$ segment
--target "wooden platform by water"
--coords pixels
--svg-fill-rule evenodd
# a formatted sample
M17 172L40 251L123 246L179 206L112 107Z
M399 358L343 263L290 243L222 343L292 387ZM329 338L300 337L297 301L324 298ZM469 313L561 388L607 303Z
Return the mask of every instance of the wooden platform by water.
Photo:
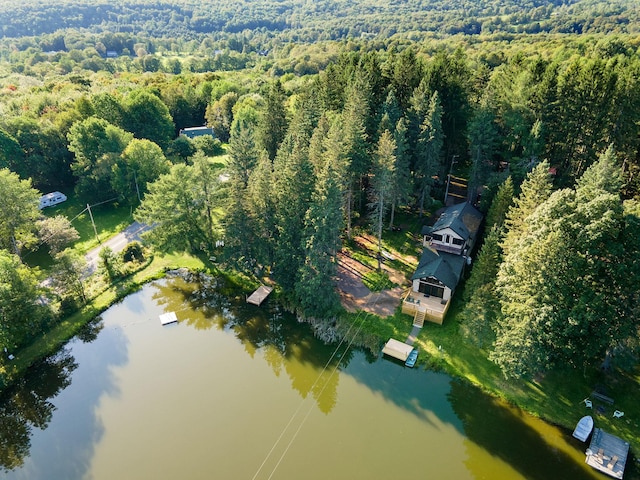
M247 298L247 303L255 305L260 306L261 304L273 290L273 287L263 285L261 286Z

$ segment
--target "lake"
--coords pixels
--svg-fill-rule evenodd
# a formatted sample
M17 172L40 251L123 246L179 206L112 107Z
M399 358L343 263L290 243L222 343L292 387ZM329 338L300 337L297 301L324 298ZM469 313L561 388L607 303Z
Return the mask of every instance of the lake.
M63 350L34 368L0 404L0 459L3 479L30 479L384 479L396 477L451 479L579 479L604 478L584 464L585 445L572 438L569 433L531 417L481 393L478 389L441 373L406 368L402 364L347 345L327 345L313 336L309 327L280 310L271 299L260 308L247 305L243 298L221 293L214 280L203 284L175 278L153 282L107 310ZM174 310L179 323L162 327L158 315Z

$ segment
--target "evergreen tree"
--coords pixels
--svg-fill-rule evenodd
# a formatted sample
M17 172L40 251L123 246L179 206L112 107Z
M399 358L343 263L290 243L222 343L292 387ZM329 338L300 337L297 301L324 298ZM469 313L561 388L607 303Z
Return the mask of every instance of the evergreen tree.
M359 203L363 185L362 180L369 167L368 142L366 131L366 126L369 116L368 93L368 85L361 79L347 87L347 100L343 114L344 135L348 167L344 170L349 180L346 203L347 237L351 239L351 225L353 212Z
M381 270L382 244L382 230L385 213L389 206L393 192L393 179L396 160L395 154L396 150L396 145L393 138L389 130L385 130L379 140L376 152L374 156L373 175L371 186L371 212L378 242L378 270Z
M420 215L422 215L425 205L425 201L430 194L433 180L433 176L438 174L441 169L442 149L444 139L442 127L442 117L443 113L439 98L438 92L434 92L430 99L429 106L421 126L420 133L418 138L417 155L417 162L415 166L415 177L419 198L419 207Z
M407 139L407 130L406 121L403 116L398 121L395 127L393 138L396 146L395 157L396 161L393 171L391 202L391 211L389 223L389 229L393 228L394 224L396 206L407 202L411 189L411 177Z
M438 92L443 113L442 118L443 146L444 158L450 158L454 154L462 155L464 151L467 120L470 116L470 90L469 79L473 77L462 49L458 49L452 55L443 51L437 53L433 60L426 66L425 79L427 91L432 92Z
M587 171L574 190L563 190L555 192L526 218L520 236L506 253L498 274L497 289L500 296L502 316L498 324L495 347L491 357L507 375L527 375L562 366L582 367L605 359L609 351L636 334L635 316L638 310L638 300L635 287L640 279L637 268L623 268L631 258L638 255L640 240L632 237L634 220L625 216L619 193L615 192L620 183L611 180L615 156L609 152Z
M479 187L483 184L486 179L498 142L498 134L496 126L494 122L495 118L493 112L485 106L481 106L476 111L468 127L468 137L470 148L470 154L472 165L468 191L468 198L473 204L476 200Z
M339 300L335 287L334 280L336 273L336 256L340 243L340 233L342 229L343 219L341 212L342 197L339 165L335 165L335 159L329 159L325 164L317 179L310 205L305 217L305 233L304 238L305 260L300 269L299 280L295 287L296 295L305 315L318 318L326 318L335 314L339 305Z
M487 214L485 224L487 228L491 228L496 227L501 229L506 219L508 213L514 202L514 195L515 197L513 182L510 175L499 187L497 192L493 199Z
M255 138L256 132L256 125L251 117L239 117L234 120L231 130L231 136L229 142L229 161L228 166L231 177L230 181L234 183L239 183L242 190L246 189L249 180L249 176L257 161L259 156L259 149Z
M275 213L275 222L277 234L274 251L275 267L274 277L285 291L292 292L298 279L298 274L305 258L303 248L304 216L300 214L307 210L312 189L314 184L313 169L308 159L310 138L312 134L310 113L301 110L294 119L274 163Z
M274 161L278 149L286 133L288 125L285 106L286 96L279 79L270 85L265 96L265 104L258 127L258 142L262 148L266 150L270 159Z
M253 258L261 265L272 265L274 260L274 244L276 233L274 196L273 185L274 179L273 164L265 150L250 175L248 187L246 192L247 200L247 211L250 222L250 229L252 233L251 249Z
M474 344L482 348L492 345L495 337L494 330L500 314L500 305L496 289L496 279L501 260L500 238L499 227L495 224L486 237L475 262L470 276L465 285L464 294L465 306L462 314L461 333Z
M521 186L521 194L514 200L514 204L509 209L505 221L506 231L502 246L504 252L508 253L512 245L516 243L520 237L526 234L526 230L527 226L525 222L526 218L534 212L537 207L548 199L552 191L551 179L549 173L549 165L545 160L534 168L529 174Z

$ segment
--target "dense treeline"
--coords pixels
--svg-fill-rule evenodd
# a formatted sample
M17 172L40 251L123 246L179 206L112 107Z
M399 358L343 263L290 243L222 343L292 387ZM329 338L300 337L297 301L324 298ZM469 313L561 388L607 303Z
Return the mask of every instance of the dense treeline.
M498 2L492 0L452 3L445 0L414 0L410 2L371 0L356 2L322 0L310 3L297 0L248 2L226 0L209 3L189 0L157 1L127 0L120 2L99 2L82 0L8 1L0 4L0 37L36 36L68 29L79 29L94 33L113 32L140 34L152 38L169 37L194 40L203 34L221 33L227 35L247 31L263 31L278 36L281 40L310 42L359 37L363 35L388 37L400 33L422 34L427 33L443 34L538 33L602 33L607 32L636 33L640 22L633 0L621 0L605 3L595 0L576 0L568 2L541 0ZM109 47L117 50L116 44Z
M594 234L593 242L561 244L578 258L599 248L603 225L610 226L626 256L606 251L590 254L588 262L566 265L567 272L589 272L591 280L579 284L589 292L601 273L607 286L629 299L629 308L636 308L635 296L623 289L616 272L602 271L600 263L630 262L637 248L630 238L636 211L629 203L623 211L615 202L638 197L640 106L640 60L633 45L621 37L590 37L578 54L575 45L537 54L511 53L493 65L481 59L486 51L469 56L465 51L443 49L426 56L418 47L346 48L318 75L267 80L261 75L134 73L72 68L73 73L47 72L55 62L41 61L43 79L14 72L2 80L0 132L0 187L3 198L17 198L0 217L3 293L0 310L17 314L2 317L0 341L13 350L25 344L64 313L64 307L85 301L80 262L62 248L73 236L68 225L41 225L36 207L37 190L74 189L82 201L95 202L113 198L138 207L136 218L157 225L148 239L160 248L215 253L217 241L224 237L226 260L253 272L269 272L282 288L291 306L306 316L331 317L339 307L333 284L337 252L356 227L372 229L376 236L393 225L396 208L410 208L420 214L442 200L444 180L455 159L457 171L470 177L470 200L482 193L483 209L495 198L489 217L498 230L489 236L474 272L485 272L468 289L469 304L477 307L468 324L476 341L495 347L495 359L508 373L524 373L500 347L513 354L518 349L501 339L514 338L506 310L510 295L530 280L505 273L509 258L504 241L514 235L498 229L531 222L534 239L548 233L550 226L529 216L556 187L568 198L547 208L553 213L537 219L554 220L574 238L576 225ZM39 285L37 272L21 265L20 254L51 237L60 239L53 248L59 288L55 294ZM601 195L584 194L590 169L605 151L608 161L620 166L619 181L603 186ZM517 200L519 219L509 208L513 198L526 193L530 171L555 172L535 201ZM220 150L220 139L228 143L228 182L212 171L207 157ZM206 123L214 129L218 140L209 137L193 140L175 136L179 128ZM602 342L589 351L594 356L609 354L628 339L636 324L625 324L620 342ZM541 338L537 369L551 368L567 359L559 354L546 363L542 361L553 342ZM603 300L602 310L626 319L637 318L628 311L618 311ZM588 197L595 219L580 210ZM61 301L47 303L27 301L44 296ZM581 321L594 322L596 317L574 312ZM563 224L565 212L576 217L569 226ZM611 218L610 224L590 225L599 218ZM583 337L567 333L567 344ZM549 295L535 298L544 307ZM13 303L25 303L26 312ZM531 267L549 271L544 264Z

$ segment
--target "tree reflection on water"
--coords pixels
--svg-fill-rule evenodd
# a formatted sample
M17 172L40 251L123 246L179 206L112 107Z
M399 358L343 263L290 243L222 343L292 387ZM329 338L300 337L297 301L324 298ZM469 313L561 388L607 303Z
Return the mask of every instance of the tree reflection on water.
M188 273L186 278L177 277L167 281L159 281L152 284L156 291L152 298L167 311L177 312L181 323L203 330L215 327L221 330L232 331L250 356L262 355L277 377L285 370L290 379L292 387L304 398L311 394L321 411L328 414L336 404L339 375L332 374L336 368L347 366L353 355L353 348L347 349L347 343L340 345L326 343L312 335L309 325L298 322L293 314L285 311L277 303L269 301L260 307L247 304L244 297L225 285L223 279ZM318 376L311 376L301 365L307 365L322 373Z
M50 401L71 383L71 373L78 367L74 358L67 349L62 349L57 353L49 357L30 368L27 374L0 397L0 423L2 427L0 431L0 471L6 471L14 469L22 465L29 453L33 428L44 429L48 426L56 406Z

